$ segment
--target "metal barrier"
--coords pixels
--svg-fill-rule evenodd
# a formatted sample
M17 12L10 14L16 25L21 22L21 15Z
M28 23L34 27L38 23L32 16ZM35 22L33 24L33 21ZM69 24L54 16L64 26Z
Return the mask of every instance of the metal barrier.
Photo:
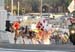
M14 33L9 32L0 30L0 42L7 42L11 44L14 44ZM19 37L17 41L17 44L23 44L23 42L22 37ZM25 44L33 44L30 42L32 41L26 38L25 39Z
M10 42L8 40L8 36L6 31L1 31L0 29L0 42Z

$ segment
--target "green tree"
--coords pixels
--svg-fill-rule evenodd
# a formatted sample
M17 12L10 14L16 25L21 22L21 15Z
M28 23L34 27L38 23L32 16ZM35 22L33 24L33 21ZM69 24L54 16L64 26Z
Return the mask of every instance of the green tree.
M37 0L33 0L32 5L32 11L37 12L39 12L39 1Z

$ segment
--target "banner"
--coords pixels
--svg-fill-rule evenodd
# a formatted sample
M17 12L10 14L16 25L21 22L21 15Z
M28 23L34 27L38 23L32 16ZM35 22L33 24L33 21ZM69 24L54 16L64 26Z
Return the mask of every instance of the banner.
M68 7L68 9L70 12L71 14L75 9L75 0L72 0L72 1Z

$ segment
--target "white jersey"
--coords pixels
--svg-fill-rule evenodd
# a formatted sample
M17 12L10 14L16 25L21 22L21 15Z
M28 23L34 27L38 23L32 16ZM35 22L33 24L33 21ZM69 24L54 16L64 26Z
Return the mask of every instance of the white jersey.
M43 18L39 21L41 22L43 27L44 27L44 30L47 30L48 28L47 23L48 25L48 21L44 18Z

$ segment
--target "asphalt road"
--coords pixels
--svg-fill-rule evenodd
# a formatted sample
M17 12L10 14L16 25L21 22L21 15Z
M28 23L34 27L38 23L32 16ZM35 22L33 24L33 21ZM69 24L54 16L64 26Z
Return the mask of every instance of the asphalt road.
M0 48L0 52L74 52L72 51L62 51L56 50L58 51L52 50L32 50L20 49L10 49Z
M67 44L61 45L63 44L55 45L57 44L48 45L44 45L38 44L40 45L36 44L35 45L33 44L25 44L27 45L19 44L14 44L4 43L0 43L0 50L1 52L5 51L10 52L11 51L12 52L16 51L17 52L66 52L64 51L69 52L75 52L75 46L71 44Z

